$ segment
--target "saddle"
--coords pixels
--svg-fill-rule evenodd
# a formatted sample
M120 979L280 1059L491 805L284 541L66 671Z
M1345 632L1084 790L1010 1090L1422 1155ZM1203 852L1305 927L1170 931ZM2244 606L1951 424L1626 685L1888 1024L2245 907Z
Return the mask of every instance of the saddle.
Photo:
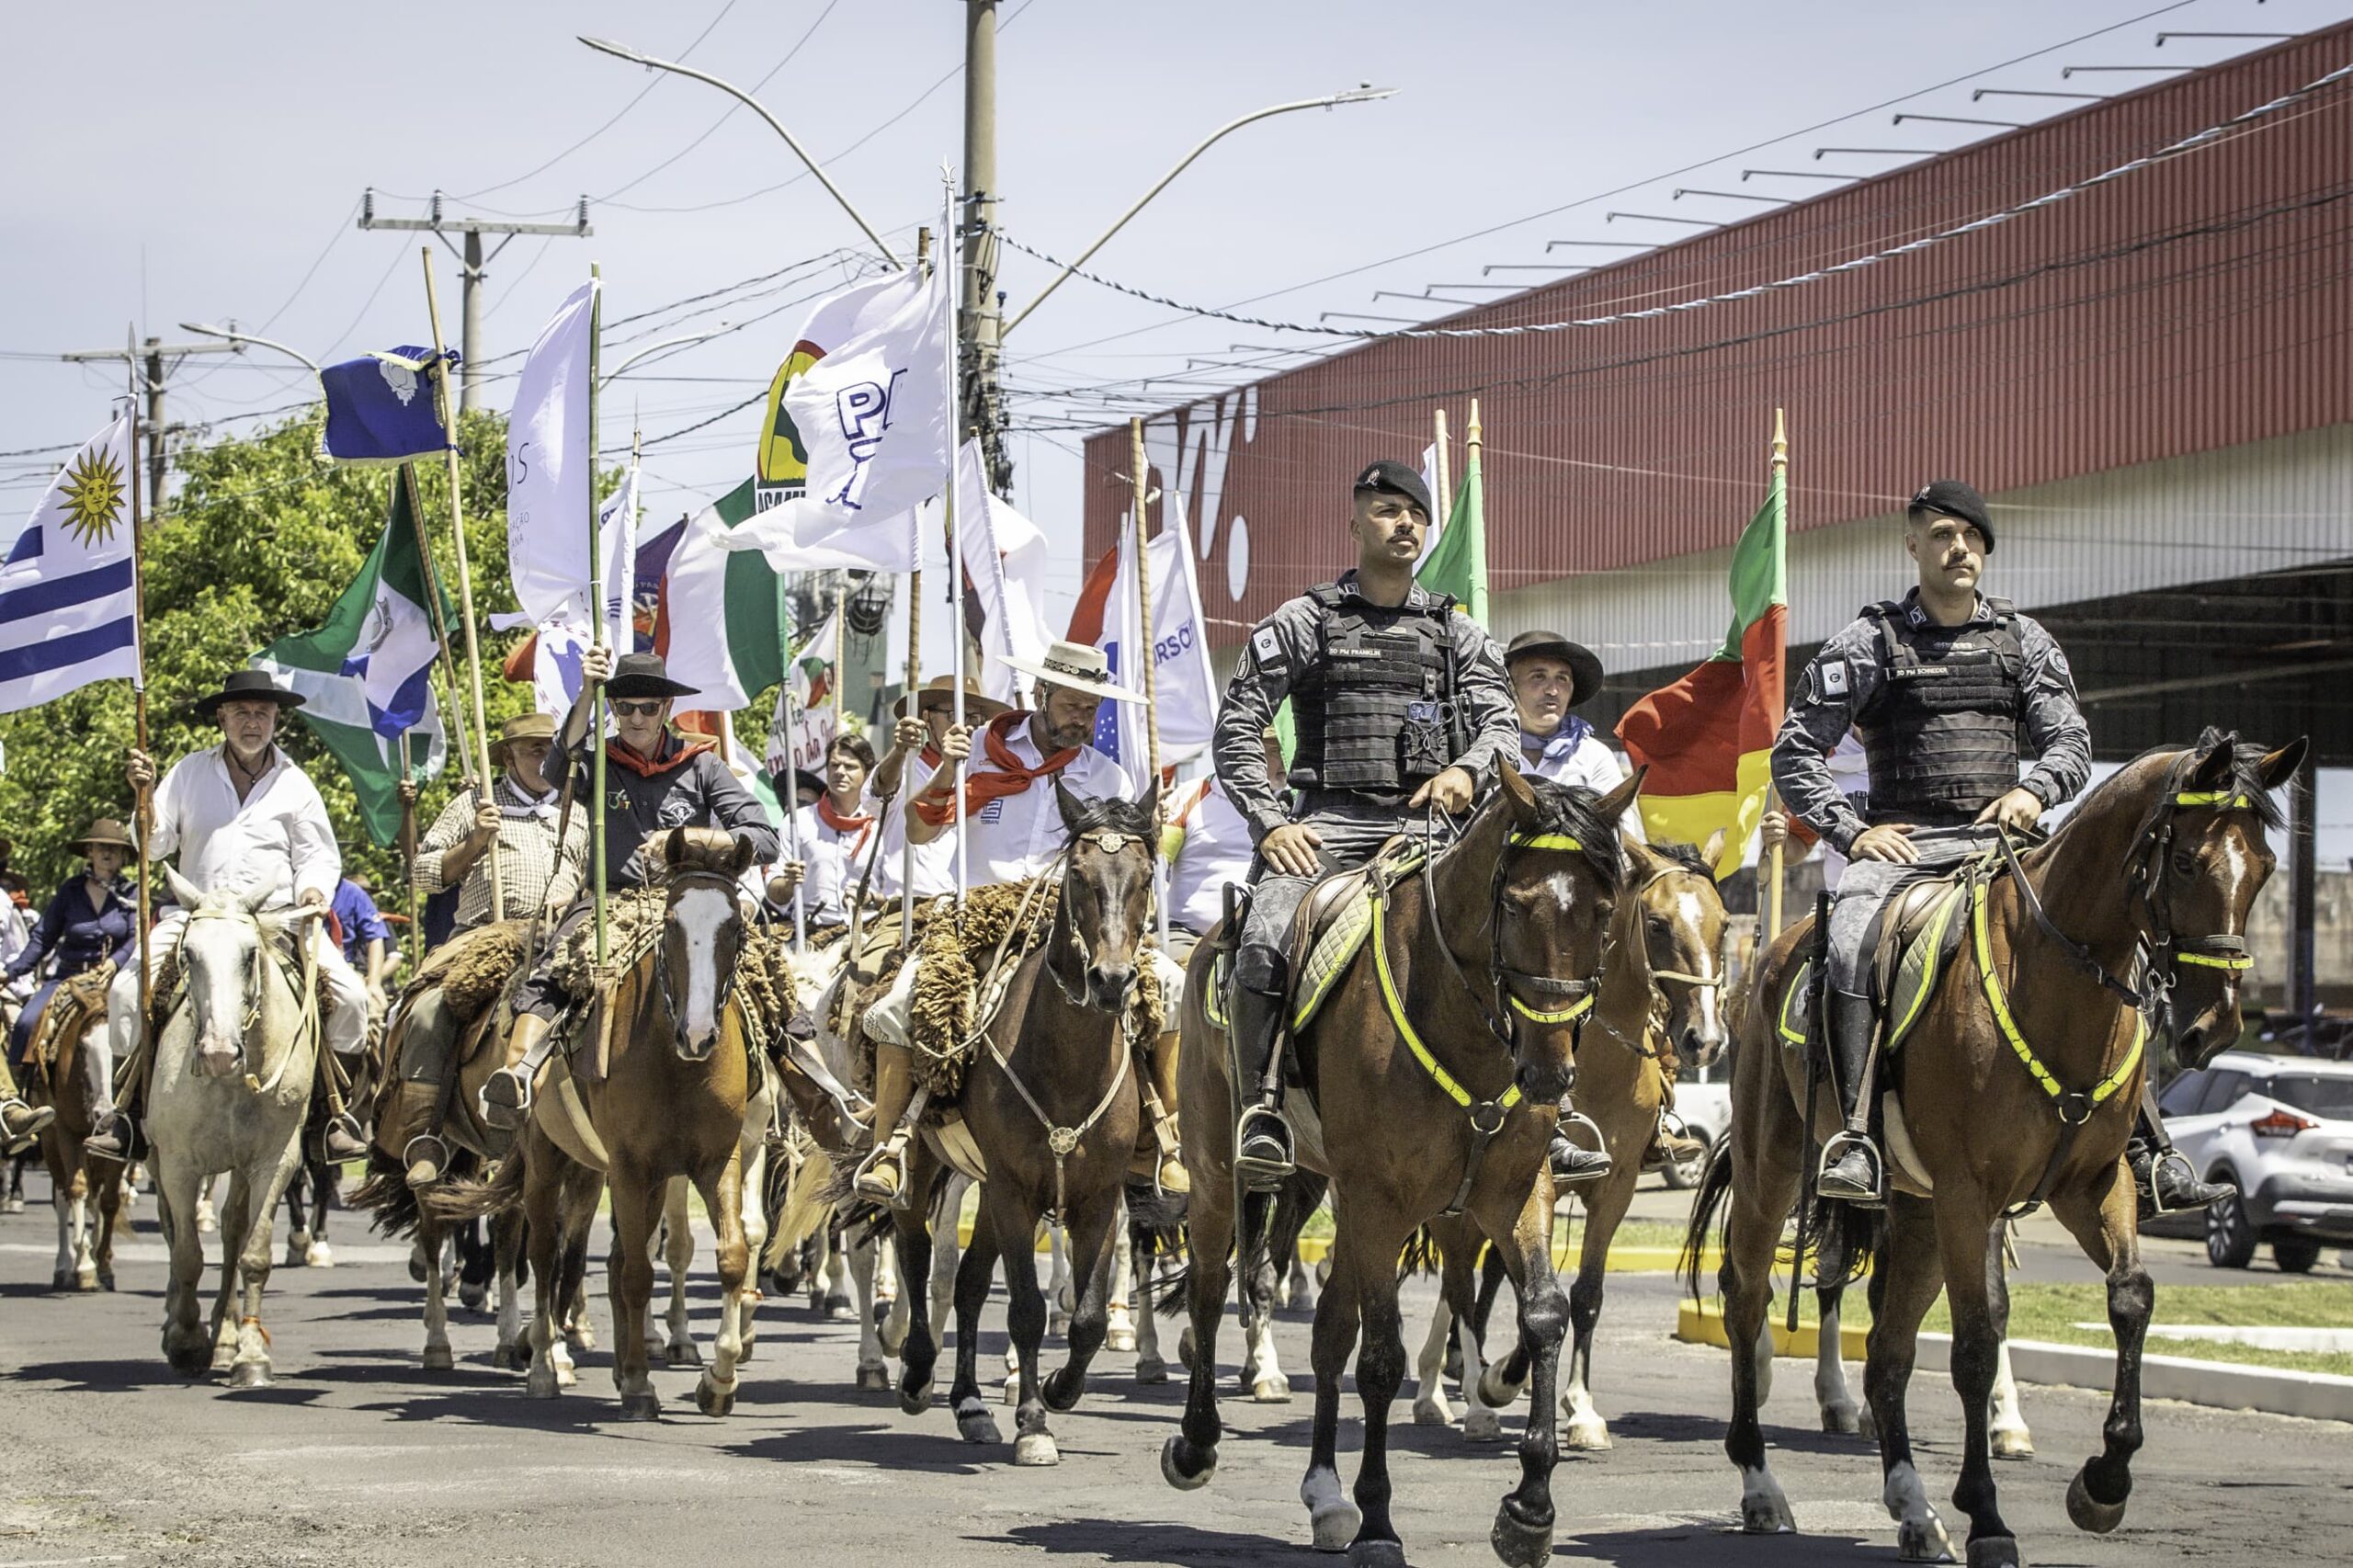
M1315 883L1299 907L1284 947L1289 977L1288 1028L1295 1034L1306 1028L1361 949L1371 929L1374 900L1384 889L1418 872L1427 859L1423 841L1407 834L1392 837L1366 866L1328 875ZM1204 1003L1211 1022L1222 1028L1228 1021L1224 997L1230 983L1230 955L1221 952Z
M108 992L118 971L113 962L108 960L59 983L28 1041L27 1060L42 1083L46 1082L66 1041L77 1040L92 1024L104 1022L108 1011Z
M1883 1048L1892 1052L1903 1044L1949 971L1968 926L1968 915L1999 856L1992 852L1941 877L1927 878L1905 886L1883 903L1868 932L1865 943L1872 955L1869 994L1881 1024ZM1784 992L1775 1028L1785 1044L1801 1048L1808 1035L1811 957L1801 961Z

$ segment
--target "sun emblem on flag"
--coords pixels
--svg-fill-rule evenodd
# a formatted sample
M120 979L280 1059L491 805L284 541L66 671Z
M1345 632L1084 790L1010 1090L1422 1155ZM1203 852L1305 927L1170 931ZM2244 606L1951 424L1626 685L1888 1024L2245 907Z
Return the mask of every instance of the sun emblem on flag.
M124 475L110 450L98 449L83 451L66 474L64 483L64 526L85 548L105 542L112 534L124 497Z

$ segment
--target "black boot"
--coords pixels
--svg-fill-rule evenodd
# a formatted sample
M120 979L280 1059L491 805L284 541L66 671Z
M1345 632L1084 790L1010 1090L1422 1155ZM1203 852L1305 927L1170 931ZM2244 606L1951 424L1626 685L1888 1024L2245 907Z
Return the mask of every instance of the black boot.
M1875 1017L1870 1000L1833 990L1825 992L1828 1017L1824 1021L1836 1088L1844 1119L1844 1130L1826 1142L1814 1187L1816 1197L1876 1208L1885 1202L1884 1161L1869 1131L1870 1108L1862 1099L1863 1080L1872 1053Z
M1575 1187L1600 1180L1609 1175L1614 1166L1597 1125L1588 1118L1564 1106L1549 1147L1548 1162L1557 1187ZM1567 1137L1567 1128L1573 1124L1585 1128L1590 1134L1596 1146L1588 1148Z
M2200 1210L2237 1190L2229 1184L2200 1181L2190 1162L2171 1146L2150 1092L2144 1091L2125 1157L2136 1186L2140 1221L2145 1221L2164 1213Z
M1237 986L1232 991L1229 1029L1237 1089L1245 1106L1235 1132L1235 1168L1245 1187L1254 1191L1273 1191L1295 1171L1295 1143L1292 1131L1281 1110L1282 1083L1270 1070L1282 1019L1283 997Z

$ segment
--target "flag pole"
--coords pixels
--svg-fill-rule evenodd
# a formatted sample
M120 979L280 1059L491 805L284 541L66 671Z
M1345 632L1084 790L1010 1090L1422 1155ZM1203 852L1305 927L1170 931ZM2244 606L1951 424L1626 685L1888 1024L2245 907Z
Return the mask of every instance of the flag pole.
M133 547L135 673L133 681L135 745L142 756L150 755L144 647L146 631L141 479L142 462L139 449L139 380L142 360L127 351L130 383L128 450L130 517ZM136 893L140 962L139 976L138 1074L142 1077L151 1072L154 1043L152 1038L152 901L149 851L153 827L153 783L140 787L135 802L139 868ZM121 1106L126 1085L117 1085L114 1104ZM135 333L130 333L126 341L135 349Z
M786 770L783 781L785 794L779 802L785 818L784 824L788 858L798 862L803 859L798 820L796 738L797 731L791 688L796 659L787 616L787 596L782 574L778 574L776 588L782 656L779 694L784 728ZM806 918L803 883L796 883L791 903L794 952L806 953Z
M843 664L845 653L847 586L837 584L834 603L831 677L831 699L835 711L835 734L843 733L844 675Z
M1138 632L1131 645L1143 676L1148 794L1156 799L1161 779L1160 745L1156 705L1156 664L1145 514L1148 502L1148 472L1142 417L1131 417L1130 424L1133 511L1132 535L1139 617ZM1155 853L1153 859L1158 934L1165 951L1169 937L1165 858Z
M600 528L597 496L597 414L601 320L600 267L592 261L588 363L587 446L588 545L592 646L605 647L607 629ZM593 801L590 814L595 965L600 972L608 961L607 892L608 851L606 812L607 777L606 722L608 702L605 682L595 685L590 713Z
M953 724L961 730L967 723L964 689L968 673L967 638L961 595L964 574L958 534L957 504L961 465L961 447L952 437L956 426L954 413L960 403L958 334L952 325L944 335L943 403L949 414L946 423L950 437L942 501L948 618L952 638L951 713ZM941 293L950 301L959 296L958 267L962 246L955 241L953 171L943 165L942 248L938 266L949 270ZM955 843L956 874L956 908L961 917L969 892L969 851L962 816L970 762L969 754L958 762L955 784L958 829Z
M1433 540L1437 530L1442 529L1451 512L1452 494L1446 413L1442 406L1434 410L1435 454L1433 475L1437 491L1434 501L1441 515L1432 520Z
M916 548L907 586L908 610L905 693L912 701L911 713L921 720L920 683L921 677L920 631L922 587L919 533L911 518L911 531L916 531ZM911 948L914 941L914 889L915 849L910 830L915 793L911 766L901 769L903 840L901 914L901 945ZM927 227L918 230L916 266L921 267L928 260L932 233Z
M428 314L433 336L436 398L444 433L454 547L471 686L473 740L479 769L473 780L480 801L487 804L493 772L489 757L483 687L463 520L460 454L457 443L458 400L452 396L430 250L428 245L422 252ZM493 908L504 915L503 876L496 855L491 856L489 870Z
M1768 851L1767 910L1768 942L1778 937L1783 926L1784 875L1784 845L1777 841ZM1787 485L1789 464L1789 452L1784 409L1776 408L1768 470L1782 490L1783 525L1786 538L1788 506ZM1777 791L1768 785L1765 808L1769 812L1778 808ZM1786 640L1786 618L1783 633Z
M428 616L436 632L447 695L449 715L460 776L468 789L489 799L475 773L475 759L469 747L455 654L451 647L437 572L424 531L421 503L414 462L403 462L395 485L405 482L413 535L426 588Z
M412 962L421 970L425 956L418 887L417 860L419 850L415 801L404 790L399 836L405 870ZM403 729L400 737L402 782L414 785L411 744L412 730Z

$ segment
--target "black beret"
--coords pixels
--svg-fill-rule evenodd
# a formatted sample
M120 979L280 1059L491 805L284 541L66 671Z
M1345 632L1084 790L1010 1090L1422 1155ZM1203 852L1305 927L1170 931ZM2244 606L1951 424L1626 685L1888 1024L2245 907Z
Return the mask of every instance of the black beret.
M1909 501L1906 517L1915 519L1934 516L1949 517L1974 525L1984 537L1989 555L1995 545L1995 533L1986 502L1972 486L1956 480L1938 480L1923 485Z
M1380 460L1371 463L1355 479L1353 492L1384 492L1403 496L1420 508L1426 517L1433 517L1435 514L1427 486L1417 471L1404 463L1391 460Z

